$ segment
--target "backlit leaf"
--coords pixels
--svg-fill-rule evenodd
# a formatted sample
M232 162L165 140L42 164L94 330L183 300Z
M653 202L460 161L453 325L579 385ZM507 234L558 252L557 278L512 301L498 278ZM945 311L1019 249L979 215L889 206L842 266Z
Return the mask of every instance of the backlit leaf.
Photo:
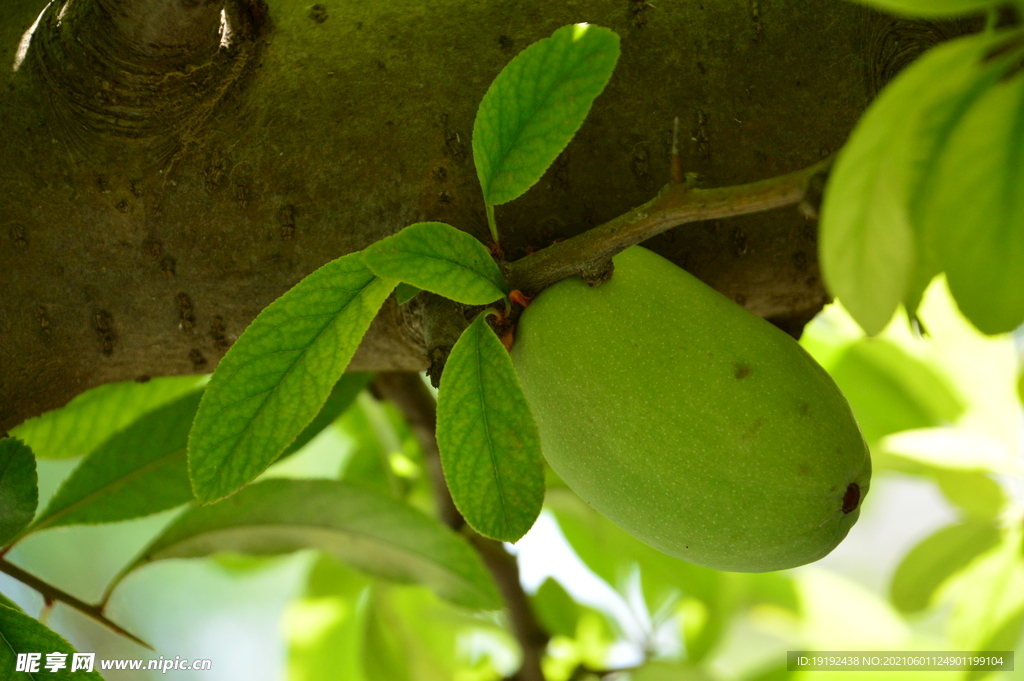
M552 36L530 45L505 66L492 83L480 104L475 120L472 139L474 160L486 204L492 206L508 202L520 196L535 183L568 144L585 119L595 98L601 93L611 76L619 55L619 36L609 29L584 24L561 27Z
M207 381L205 376L158 377L144 382L129 381L101 385L77 396L62 408L47 412L10 430L10 434L21 439L32 448L37 458L69 458L86 455L116 432L150 411L189 392Z
M485 536L504 541L516 541L531 527L539 514L544 500L544 476L538 431L508 353L487 322L488 311L479 315L456 342L448 359L441 379L437 411L437 441L445 477L457 508L472 527Z
M995 519L1002 510L1006 502L1006 497L1000 484L980 471L960 471L935 469L932 473L944 495L953 503L969 515L981 519Z
M431 587L443 597L468 607L495 608L501 605L493 584L476 551L460 536L402 502L351 484L330 480L270 479L250 486L218 504L192 508L183 513L116 578L107 591L112 590L124 576L150 562L166 559L204 557L219 551L271 555L316 547L371 575L400 582L417 582Z
M548 576L530 600L534 611L541 624L549 634L575 638L577 623L581 614L581 608L566 591L560 583Z
M944 527L915 546L905 557L894 574L890 589L892 604L903 613L912 613L925 609L929 604L934 593L944 582L969 564L973 559L997 545L1000 539L999 529L991 522L973 521Z
M335 260L315 271L262 311L222 359L202 399L188 443L189 472L196 498L202 503L210 503L231 494L263 472L301 433L319 412L352 357L368 327L397 281L377 278L363 263L359 252Z
M35 513L38 502L36 463L32 450L17 438L2 438L0 442L0 546L4 545L30 523Z
M398 280L462 303L472 305L485 305L502 298L507 291L507 286L497 265L484 245L474 237L447 224L436 222L426 222L410 225L397 233L367 247L363 253L364 262L378 276Z
M938 253L950 287L960 309L978 329L987 334L1010 332L1024 322L1024 156L1024 75L1019 74L1012 79L994 84L969 110L952 133L947 146L934 169L935 177L927 196L922 199L922 218L935 231Z
M369 372L344 373L334 386L326 401L314 419L284 451L278 459L289 456L301 449L343 414L353 403L359 394L372 379L373 374Z
M72 656L76 651L67 641L35 619L16 609L0 604L0 667L2 678L8 681L36 681L42 679L57 681L104 681L97 671L87 672L79 670L71 673ZM15 671L18 653L41 653L38 670L32 673ZM45 666L47 653L59 652L66 655L66 666L54 672L47 670Z
M892 81L864 114L839 155L826 188L820 228L820 255L825 283L870 336L881 332L901 301L908 300L914 306L938 265L931 258L931 244L916 233L911 211L925 172L946 143L950 130L972 101L978 98L1006 69L1003 61L983 62L984 55L1005 36L986 34L949 41L929 51Z
M203 390L195 390L145 415L101 444L85 458L64 482L31 528L31 532L64 525L114 522L144 516L175 507L193 499L187 473L186 448L189 433Z
M1020 639L1024 623L1024 609L1020 609L1006 619L1002 623L978 649L982 651L1013 651ZM984 671L977 669L972 669L965 676L965 681L973 681L991 676L993 671Z
M837 359L829 372L849 402L867 442L872 444L882 437L898 431L936 426L955 421L964 409L963 401L953 391L948 380L938 374L934 368L908 354L895 344L885 339L866 339L850 345Z

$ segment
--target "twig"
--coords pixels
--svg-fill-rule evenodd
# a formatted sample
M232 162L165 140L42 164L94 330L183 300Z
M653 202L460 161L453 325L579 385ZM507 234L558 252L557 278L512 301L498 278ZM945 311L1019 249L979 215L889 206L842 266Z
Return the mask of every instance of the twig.
M669 184L652 200L610 221L564 241L556 243L510 264L510 286L532 296L554 283L577 274L604 271L613 255L673 227L686 223L756 213L801 203L812 179L828 171L834 159L830 157L809 167L786 175L747 184L709 189L695 188L691 183Z
M153 647L105 617L100 608L88 604L57 588L5 560L0 557L0 571L8 575L34 589L42 595L46 603L62 602L103 625L112 631L125 637L153 651Z
M436 401L417 373L382 372L377 374L374 385L381 396L392 401L410 424L424 452L438 505L438 513L443 522L467 535L491 573L505 601L515 635L522 649L523 661L520 670L513 678L519 681L544 681L541 661L550 636L538 622L520 581L517 560L505 550L501 543L481 536L468 528L455 506L443 476L435 437L436 425Z

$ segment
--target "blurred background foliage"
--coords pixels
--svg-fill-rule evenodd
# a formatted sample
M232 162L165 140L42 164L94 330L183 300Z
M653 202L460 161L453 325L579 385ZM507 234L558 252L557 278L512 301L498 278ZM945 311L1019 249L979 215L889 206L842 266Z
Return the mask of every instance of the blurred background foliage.
M594 512L548 471L547 509L533 530L514 547L537 617L552 636L544 666L549 681L592 679L765 681L790 678L881 678L877 672L786 672L786 650L1021 650L1024 621L1024 462L1024 375L1021 371L1024 334L984 337L960 316L941 277L929 288L914 326L899 314L882 334L869 340L838 304L829 306L807 327L801 344L829 371L844 391L871 447L875 474L860 520L844 543L821 562L795 570L762 574L725 573L689 565L647 547ZM133 574L113 595L107 614L151 643L163 657L210 658L217 681L329 681L492 681L512 674L520 654L504 613L470 611L445 602L424 587L393 584L366 576L323 554L310 551L274 558L219 554L209 559L164 561ZM342 478L405 501L433 515L434 502L420 445L398 411L365 390L334 420L265 476ZM26 440L39 455L40 509L81 458L118 430L201 385L204 377L188 377L104 386L11 433ZM86 600L98 601L106 582L179 512L169 511L138 520L50 529L29 537L10 552L10 560ZM149 653L62 606L46 607L34 592L3 576L0 590L84 650L105 658L149 658ZM107 679L195 678L195 672L107 672ZM1007 673L943 673L947 679L1010 678ZM934 672L900 672L900 679L933 678Z

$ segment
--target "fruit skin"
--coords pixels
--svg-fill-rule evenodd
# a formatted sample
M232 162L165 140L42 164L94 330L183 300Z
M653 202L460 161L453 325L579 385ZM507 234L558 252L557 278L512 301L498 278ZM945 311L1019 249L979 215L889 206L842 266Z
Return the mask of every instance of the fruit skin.
M674 264L641 247L631 247L614 258L614 276L600 287L590 288L576 276L544 290L521 315L511 356L538 426L545 458L568 486L603 515L640 540L668 554L699 565L727 571L760 572L800 566L825 556L843 539L859 515L859 505L869 487L871 466L868 450L848 404L830 377L791 337L722 296Z

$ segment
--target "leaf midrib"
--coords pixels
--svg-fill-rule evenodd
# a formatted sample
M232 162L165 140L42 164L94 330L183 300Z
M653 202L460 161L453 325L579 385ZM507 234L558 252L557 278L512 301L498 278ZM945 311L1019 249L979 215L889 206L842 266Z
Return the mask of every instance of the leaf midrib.
M353 303L364 295L367 288L381 279L375 275L364 286L360 287L353 297L346 303L333 315L334 319L328 323L318 332L316 336L288 367L274 387L269 391L253 416L235 439L233 443L217 465L212 479L214 483L222 483L222 476L228 469L226 462L234 456L238 449L239 442L246 436L252 426L259 418L267 404L296 367L306 355L307 353L333 325L337 323L338 319ZM272 353L263 353L259 357L262 357ZM284 447L288 447L290 443L285 443ZM226 495L221 494L218 499ZM341 289L350 291L353 289ZM218 414L224 411L223 408Z
M182 446L164 454L150 461L126 475L96 489L65 508L49 516L44 512L43 517L29 528L27 532L34 532L54 525L54 522L77 510L97 496L110 492L114 492L122 488L130 482L149 472L174 456L186 452L188 446ZM58 500L56 496L54 501Z
M520 124L508 144L501 147L497 163L493 167L493 171L487 187L487 196L491 194L494 182L500 172L504 172L504 166L509 156L509 150L515 148L527 125ZM580 77L575 75L576 71L599 50L585 52L571 68L566 71L566 77L559 81L559 85L563 84ZM539 104L535 106L529 115L528 120L532 120L540 110L546 106L554 91L558 89L557 85L546 90Z

